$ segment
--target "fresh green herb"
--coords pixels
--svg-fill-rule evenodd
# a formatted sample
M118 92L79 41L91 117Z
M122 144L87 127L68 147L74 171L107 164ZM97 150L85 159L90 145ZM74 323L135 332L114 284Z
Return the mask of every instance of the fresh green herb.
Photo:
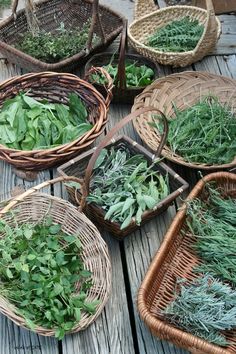
M53 223L52 218L46 216L39 224L24 223L20 224L16 222L14 213L7 221L1 220L0 227L0 276L1 282L0 289L0 293L16 306L16 311L25 318L26 324L30 329L34 329L38 325L56 330L56 337L61 338L79 322L83 312L94 313L98 302L87 302L87 291L92 285L91 272L84 268L82 257L82 247L79 239L79 235L70 235L66 233L61 229L61 225Z
M81 99L74 93L68 95L69 101L68 106L60 103L50 103L45 100L38 101L22 92L13 98L5 101L1 109L0 116L0 143L10 148L21 150L26 150L43 149L67 143L76 139L92 128L91 124L87 122L87 111L85 106Z
M11 0L0 0L0 8L7 7L11 5Z
M235 288L236 284L236 276L235 272L236 266L236 201L230 198L223 198L218 190L206 185L205 189L209 192L209 197L207 202L195 199L188 203L187 212L189 216L187 223L189 229L194 237L196 237L196 242L192 246L204 262L196 269L200 272L204 272L211 273L216 276L231 283Z
M204 30L204 26L196 19L194 20L187 16L186 16L181 19L173 21L154 32L147 40L146 46L148 46L164 52L185 52L193 50L197 45L202 35Z
M178 327L217 345L224 346L228 345L226 337L219 331L230 330L236 327L236 292L227 285L209 275L202 276L190 284L187 284L185 279L178 280L177 289L174 300L163 312L166 319Z
M168 176L163 176L153 169L153 165L148 166L147 160L141 155L130 155L130 152L124 146L117 149L113 148L109 150L103 149L99 157L95 166L94 173L91 179L90 188L90 193L86 200L90 203L94 203L102 207L105 212L105 219L120 223L122 229L126 228L134 217L138 226L141 222L143 212L155 208L157 204L169 194Z
M31 56L42 61L49 63L54 63L72 56L78 53L82 50L85 50L88 39L89 28L89 24L87 23L80 29L65 29L64 24L63 24L54 32L48 32L44 30L37 31L36 33L32 33L31 31L24 33L22 39L17 46L17 50L18 49ZM93 44L98 41L97 36L93 36Z
M127 60L125 64L126 86L129 87L143 87L148 85L152 83L154 78L154 71L150 68L145 65L143 65L139 66L136 61ZM113 65L112 62L107 65L102 67L110 74L110 75L114 81L117 86L118 86L117 77L118 70L118 66L114 64ZM107 79L101 74L92 74L91 77L93 81L99 84L104 85L107 83Z
M236 133L236 119L233 110L227 105L222 105L217 97L209 95L201 101L188 108L181 111L175 107L175 111L176 119L169 119L169 131L167 141L173 152L178 154L189 162L193 162L215 164L225 164L230 162L236 157L236 143L235 139ZM161 131L161 126L159 129L159 121L154 118L153 123L150 124Z

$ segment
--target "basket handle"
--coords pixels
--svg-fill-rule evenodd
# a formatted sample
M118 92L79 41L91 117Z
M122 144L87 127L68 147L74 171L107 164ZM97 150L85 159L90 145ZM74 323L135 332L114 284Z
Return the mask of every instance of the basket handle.
M105 42L105 34L101 21L99 14L99 0L93 0L91 25L88 36L87 47L87 52L88 54L91 50L92 44L92 40L95 27L96 23L97 23L98 26L100 31L102 44L103 43Z
M217 25L214 8L212 1L213 0L206 0L207 19L203 36L202 37L198 43L194 50L194 53L203 49L205 52L206 42L212 43L212 35L215 34L215 38L216 40L218 36L217 29Z
M106 77L106 83L104 86L106 93L105 104L108 109L113 96L112 91L112 90L114 86L113 81L111 77L105 69L101 67L91 67L87 73L86 74L84 78L87 81L89 81L90 74L91 75L95 73L96 74L101 74L101 75Z
M70 176L61 176L54 179L43 182L40 184L29 189L23 193L12 199L9 202L4 208L0 210L0 217L4 214L6 213L19 202L23 201L25 198L37 192L41 189L48 186L59 182L72 181L79 183L82 187L83 189L83 180L76 177Z
M140 115L151 111L155 111L159 113L162 117L164 121L164 129L159 146L154 156L154 159L159 158L159 157L164 146L168 135L168 122L166 117L163 112L156 108L152 107L146 107L137 110L131 113L124 118L120 121L112 128L101 142L97 147L90 159L87 167L85 173L84 180L84 184L82 190L82 195L80 205L81 212L85 206L87 197L89 193L89 189L90 181L94 166L97 159L101 151L109 142L114 135L116 133L124 126L129 122Z
M138 20L138 19L155 11L159 9L159 5L155 4L153 0L136 0L135 3L134 16L134 20Z
M125 62L125 54L127 50L128 45L127 42L127 20L125 20L124 26L121 35L119 50L119 58L118 65L117 80L116 78L117 84L117 88L121 90L124 90L126 87L126 81Z

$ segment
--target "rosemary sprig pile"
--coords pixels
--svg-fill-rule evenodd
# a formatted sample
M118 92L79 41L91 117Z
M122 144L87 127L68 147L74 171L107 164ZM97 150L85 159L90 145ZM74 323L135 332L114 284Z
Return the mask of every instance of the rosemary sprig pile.
M174 301L167 306L163 313L167 321L185 330L210 342L221 346L225 346L228 344L225 337L220 331L230 330L236 327L236 291L231 289L229 286L216 279L207 273L190 284L187 284L185 279L182 279L177 282L177 289Z
M202 35L204 30L204 25L200 24L198 20L194 20L187 16L186 16L181 19L170 22L170 23L154 32L147 40L146 45L160 51L167 52L185 52L193 50L197 45Z
M209 95L202 100L190 107L181 111L175 107L175 111L176 119L169 119L169 130L167 142L173 152L178 154L188 162L192 162L214 164L224 164L229 163L236 157L236 143L235 139L236 133L236 118L234 113L229 105L222 105L217 97ZM149 123L160 131L159 121L154 118L153 123Z

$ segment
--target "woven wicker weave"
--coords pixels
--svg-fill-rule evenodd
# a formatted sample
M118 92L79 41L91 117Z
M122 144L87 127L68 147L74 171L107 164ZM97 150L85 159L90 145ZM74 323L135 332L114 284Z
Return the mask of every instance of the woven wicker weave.
M102 5L98 5L98 0L93 1L91 0L42 0L35 3L35 15L38 21L40 28L48 32L55 32L62 22L66 28L80 28L92 18L90 31L91 39L94 32L100 39L98 43L91 47L89 39L87 47L71 57L52 64L44 62L34 58L15 48L15 47L22 39L22 34L28 31L27 13L25 9L18 11L16 15L13 12L12 16L1 22L0 29L0 46L1 54L11 62L16 64L28 71L62 71L64 72L73 70L77 66L83 64L89 54L94 54L105 49L119 34L122 30L124 22L124 17L107 7ZM14 0L14 9L16 9L19 0Z
M33 74L26 74L22 76L11 78L0 84L0 105L1 107L5 100L13 97L21 91L29 91L28 94L38 100L46 99L51 102L68 103L68 94L73 92L80 96L87 108L89 114L88 117L89 122L93 124L93 128L72 142L53 148L39 150L25 151L10 149L3 145L0 145L0 159L7 161L18 168L24 170L42 170L53 166L71 158L79 153L90 145L102 132L107 121L107 112L111 97L112 81L109 75L102 69L98 69L106 76L109 82L108 86L107 99L105 100L97 90L92 85L72 74L62 74L50 72L46 72ZM98 72L94 68L92 72Z
M9 223L15 225L15 220L20 224L27 222L35 224L46 215L52 217L53 222L60 224L64 232L69 235L78 235L82 246L82 253L81 255L85 268L91 271L93 284L87 293L87 301L99 300L99 303L93 315L81 311L81 319L75 326L71 332L73 333L84 329L94 321L99 315L107 302L111 288L111 265L107 246L97 229L88 218L70 203L59 198L46 194L36 192L45 187L61 181L80 181L76 178L64 178L60 177L53 180L44 182L39 185L28 190L19 196L7 202L7 204L0 212L0 217ZM18 325L22 327L27 328L24 318L17 314L17 309L4 297L0 295L0 311ZM38 326L34 329L38 334L46 336L55 336L55 328L49 329ZM15 208L19 211L13 216L6 213L9 210L14 210ZM1 233L1 238L5 235Z
M140 94L135 100L132 110L133 112L141 107L150 105L164 111L168 118L175 117L173 110L173 102L176 104L177 108L182 109L186 108L200 100L200 98L209 93L217 95L221 103L228 103L236 109L236 81L225 77L204 72L184 72L182 73L174 74L157 80ZM152 120L152 116L141 116L133 121L134 126L141 138L153 151L156 147L159 143L160 139L159 132L147 123ZM167 145L163 148L162 155L174 162L191 168L204 169L209 171L222 169L233 168L236 164L236 158L230 163L222 165L212 165L208 164L192 163L185 161L182 157L175 153Z
M137 0L138 4L136 6L138 13L135 14L135 21L129 26L128 33L130 45L136 49L141 54L163 65L171 65L174 67L183 67L191 64L201 59L212 51L216 44L221 31L220 21L215 16L213 6L211 0L206 0L207 6L207 10L192 6L172 6L158 10L153 12L153 0ZM195 49L194 50L181 53L169 52L162 52L147 46L145 43L148 37L154 33L157 29L162 27L175 20L180 19L188 15L192 19L197 19L204 27L204 32ZM147 12L149 7L150 11L148 15Z
M172 223L157 254L154 258L140 287L138 297L138 308L141 316L152 332L152 333L161 338L169 340L178 346L186 349L195 354L231 354L236 352L236 331L229 331L225 337L232 343L226 348L220 347L207 342L199 338L174 327L163 320L157 312L164 309L172 300L175 292L176 278L182 277L190 280L197 276L192 271L193 267L199 264L199 260L196 256L191 247L193 240L185 223L186 215L186 205L177 214ZM218 172L210 174L199 181L187 198L188 201L197 198L205 200L204 186L206 182L213 181L224 190L224 195L236 198L236 175L228 172ZM188 234L183 236L180 231L188 230Z

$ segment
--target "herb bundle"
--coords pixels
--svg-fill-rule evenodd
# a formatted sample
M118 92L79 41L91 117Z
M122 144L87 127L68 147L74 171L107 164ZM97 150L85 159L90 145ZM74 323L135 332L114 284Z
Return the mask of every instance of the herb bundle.
M225 346L228 344L225 337L220 331L230 330L236 327L236 292L227 285L216 279L210 275L207 274L202 277L198 278L193 283L187 284L185 279L182 279L177 282L177 289L174 300L167 307L163 312L166 320L183 329L210 342L221 346Z
M129 87L143 87L148 85L152 83L154 78L154 71L150 68L148 66L144 65L139 66L136 61L126 60L125 65L126 86ZM117 77L118 69L118 65L117 65L110 63L107 65L103 66L103 67L110 75L114 81L116 86L118 86ZM92 74L91 77L93 81L101 85L105 85L107 82L107 80L105 76L101 74Z
M21 150L26 150L43 149L67 143L74 140L92 128L91 124L87 122L87 118L88 114L85 106L81 99L73 92L68 97L69 99L68 106L60 103L50 103L45 100L38 101L22 92L13 98L5 100L0 112L0 143L10 148Z
M235 140L236 132L236 118L234 113L230 107L220 103L218 98L208 95L201 101L188 108L181 111L174 107L176 118L169 120L169 131L167 141L173 152L178 154L188 162L192 162L214 164L225 164L230 162L236 157L236 144ZM154 119L151 125L159 129L159 125L158 121Z
M112 148L109 150L103 149L96 163L90 185L90 193L86 200L90 203L94 203L102 207L106 213L104 218L121 224L121 230L128 226L134 217L136 222L139 225L142 219L142 215L144 211L152 209L163 199L169 194L168 176L163 176L158 172L153 169L153 165L148 166L147 160L141 155L131 155L129 151L126 147Z
M202 35L204 30L204 25L200 24L198 20L194 20L187 16L186 16L181 19L173 21L161 28L156 31L150 36L147 39L146 45L153 48L163 52L185 52L193 50L197 45Z
M0 0L0 8L7 7L11 5L11 0Z
M59 61L70 57L78 53L82 50L86 48L87 40L88 42L89 24L85 23L81 29L65 29L63 22L55 33L49 32L44 30L40 30L35 33L30 32L32 31L27 32L22 35L23 37L16 48L31 56L47 63L54 63ZM93 43L95 43L98 39L95 35L93 38Z
M0 293L16 306L16 311L25 318L26 324L30 329L34 329L38 325L56 330L55 334L59 339L63 337L66 332L71 330L80 320L82 311L94 314L98 301L90 302L86 301L86 292L92 285L91 272L85 269L81 258L82 248L78 235L69 235L62 231L61 226L52 222L51 217L46 217L37 224L26 223L20 224L16 221L13 213L11 225L7 221L1 220L0 227L0 233L3 237L0 238L0 277L1 281L0 288Z

